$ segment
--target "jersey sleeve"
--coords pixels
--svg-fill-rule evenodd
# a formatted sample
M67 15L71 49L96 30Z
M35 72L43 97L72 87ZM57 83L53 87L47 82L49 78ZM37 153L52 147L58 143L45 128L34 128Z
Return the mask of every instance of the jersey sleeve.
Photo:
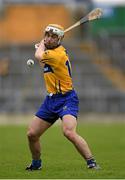
M47 50L43 53L42 57L41 62L44 63L48 64L52 66L56 66L58 63L57 59L59 59L59 55L53 50Z

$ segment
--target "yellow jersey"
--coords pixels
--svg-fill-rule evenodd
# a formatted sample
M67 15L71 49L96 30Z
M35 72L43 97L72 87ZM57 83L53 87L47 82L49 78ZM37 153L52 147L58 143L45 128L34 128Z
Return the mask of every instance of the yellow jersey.
M65 49L63 46L60 46L56 48L51 50L45 50L45 51L42 56L41 61L43 64L44 62L44 78L46 86L47 92L49 93L58 94L56 93L61 93L63 94L73 89L71 73L71 67L69 59Z

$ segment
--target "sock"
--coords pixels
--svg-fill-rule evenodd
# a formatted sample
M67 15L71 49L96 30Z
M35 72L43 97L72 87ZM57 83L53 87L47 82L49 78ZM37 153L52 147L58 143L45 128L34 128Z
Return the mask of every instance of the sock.
M41 159L39 160L32 160L32 165L36 167L40 167L41 165Z
M88 168L91 168L96 166L96 160L93 158L89 158L91 159L87 159L87 164Z

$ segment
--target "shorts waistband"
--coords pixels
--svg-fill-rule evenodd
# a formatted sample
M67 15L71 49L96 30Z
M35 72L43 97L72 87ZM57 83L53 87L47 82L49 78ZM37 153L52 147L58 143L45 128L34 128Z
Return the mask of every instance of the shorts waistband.
M65 94L59 93L55 94L51 93L47 93L47 96L52 97L63 97L68 95L72 93L73 91L74 93L74 90L70 90L70 91L63 93Z

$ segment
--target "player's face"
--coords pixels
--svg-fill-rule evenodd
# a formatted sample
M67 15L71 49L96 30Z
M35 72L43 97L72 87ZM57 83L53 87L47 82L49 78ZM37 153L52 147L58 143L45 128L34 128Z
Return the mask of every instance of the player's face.
M48 49L52 49L58 46L58 43L59 39L58 35L54 34L51 32L46 32L45 34L44 41L45 47Z

